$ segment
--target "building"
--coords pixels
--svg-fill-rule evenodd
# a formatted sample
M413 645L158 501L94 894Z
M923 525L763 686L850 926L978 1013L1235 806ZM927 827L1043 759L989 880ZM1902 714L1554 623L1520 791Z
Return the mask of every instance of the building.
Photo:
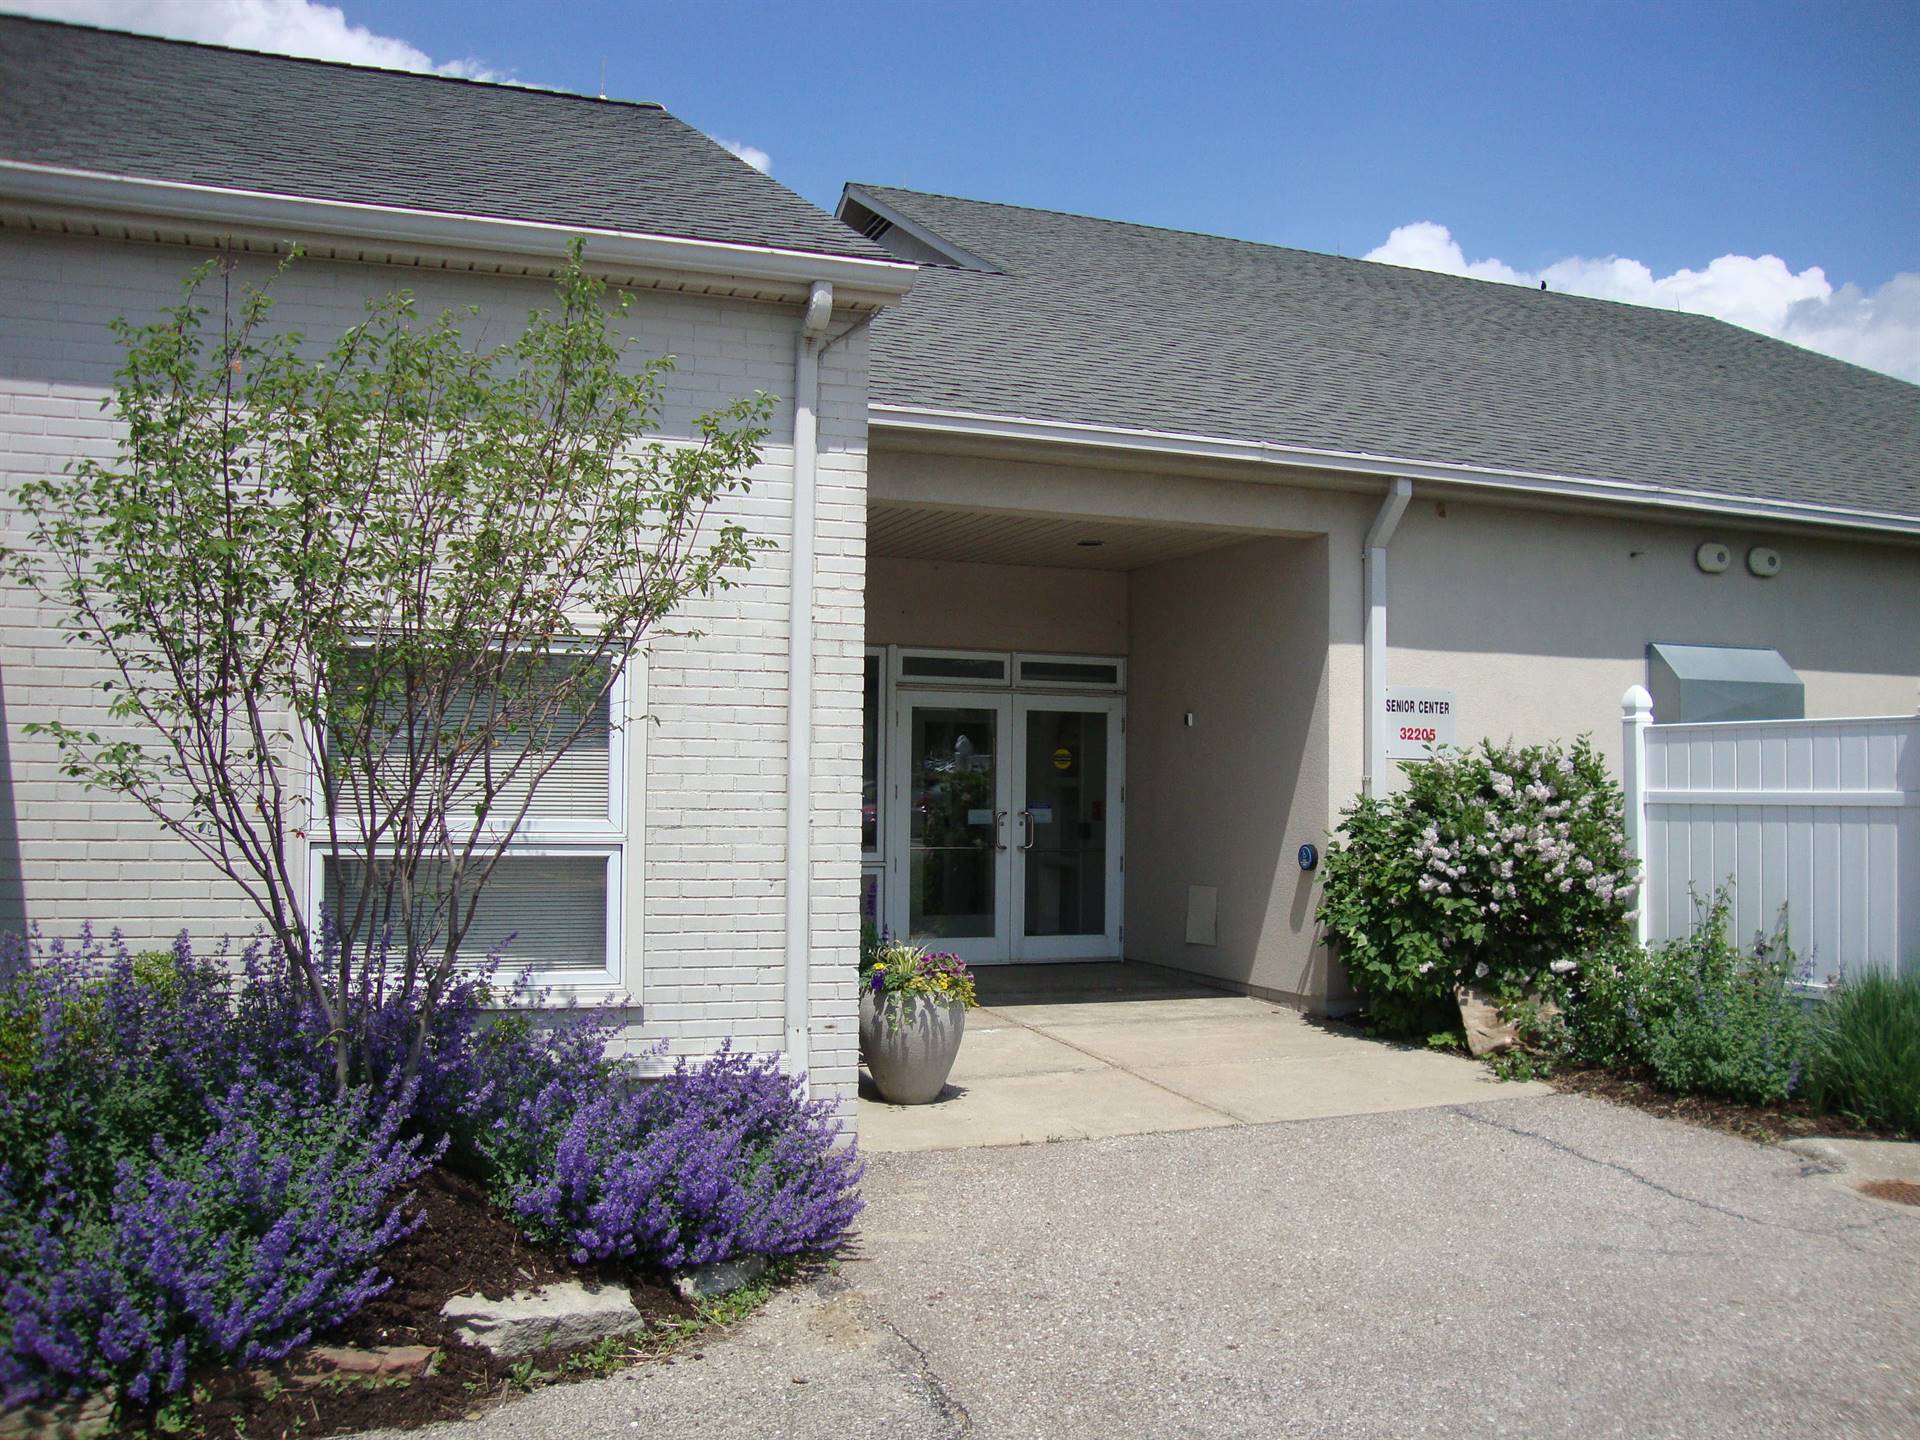
M1118 957L1176 967L1310 1009L1339 1004L1346 991L1316 934L1317 877L1303 862L1362 788L1387 785L1428 740L1593 738L1617 761L1621 693L1688 669L1690 711L1656 718L1908 713L1920 692L1920 388L1708 319L1231 240L868 185L848 185L838 212L853 227L924 268L910 296L873 326L868 521L868 901L893 929L935 933L973 960ZM942 783L964 736L972 776L959 814Z
M697 412L757 389L781 397L771 444L737 518L775 546L740 585L690 617L704 638L658 642L627 688L626 714L603 798L550 828L503 899L554 981L622 1004L633 1043L777 1050L848 1111L856 1082L853 965L861 913L984 963L1122 958L1173 967L1316 1010L1347 993L1316 932L1312 857L1350 799L1433 739L1615 737L1620 693L1666 664L1682 692L1838 715L1912 710L1920 662L1920 389L1710 320L1145 227L856 184L830 218L655 107L235 52L28 20L0 19L0 471L6 489L114 444L98 406L120 357L106 322L157 313L195 262L219 250L261 267L295 240L308 252L279 284L280 315L321 339L393 287L518 323L577 234L595 268L639 297L631 321L643 351L677 356L663 432L684 435ZM33 720L97 718L97 675L21 590L0 589L0 929L120 924L135 941L251 929L247 906L131 807L64 782Z
M276 317L322 342L359 318L364 300L409 286L423 309L476 304L494 341L516 334L574 235L586 235L589 262L637 298L629 322L641 355L673 354L660 434L686 437L696 414L760 389L781 398L763 460L733 517L774 544L737 588L684 618L702 639L661 639L626 687L629 722L603 792L572 817L556 817L517 874L501 871L520 957L538 952L544 978L585 999L622 1001L633 1042L705 1054L725 1039L811 1069L818 1090L850 1107L857 1063L853 1029L866 403L864 322L907 289L914 271L657 107L233 51L0 16L0 486L8 496L0 545L19 542L16 484L83 455L111 455L113 430L99 410L121 356L108 322L157 316L195 264L222 249L261 270L293 240L308 252L276 285ZM134 943L252 931L249 906L134 807L62 779L49 741L24 732L37 719L99 720L98 673L11 582L0 594L0 930L121 926ZM317 894L324 856L307 866Z

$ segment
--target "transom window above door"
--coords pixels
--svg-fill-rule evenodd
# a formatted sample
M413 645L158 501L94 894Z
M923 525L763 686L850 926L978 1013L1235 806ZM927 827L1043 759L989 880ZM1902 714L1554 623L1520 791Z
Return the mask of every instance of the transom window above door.
M1122 691L1125 687L1125 659L1115 657L923 648L892 646L891 677L899 685L954 686L999 688Z

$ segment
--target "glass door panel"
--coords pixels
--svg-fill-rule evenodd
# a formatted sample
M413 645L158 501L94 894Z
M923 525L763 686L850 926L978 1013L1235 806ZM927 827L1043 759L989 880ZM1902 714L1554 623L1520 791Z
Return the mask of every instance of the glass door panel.
M905 932L917 943L957 952L970 961L1006 959L1008 927L1007 774L1002 752L1009 729L1010 705L1005 698L948 696L903 700L900 786L905 815Z
M1119 812L1118 701L1024 698L1017 702L1020 737L1020 764L1013 821L1019 908L1014 950L1015 959L1098 958L1118 954L1118 882Z
M1031 936L1097 934L1105 931L1106 775L1106 715L1073 711L1033 711L1027 716L1022 850L1025 870L1024 934Z

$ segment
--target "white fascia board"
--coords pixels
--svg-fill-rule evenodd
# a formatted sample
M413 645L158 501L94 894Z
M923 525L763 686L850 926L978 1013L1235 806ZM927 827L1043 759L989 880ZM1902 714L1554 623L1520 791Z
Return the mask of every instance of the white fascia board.
M912 264L661 235L320 199L0 160L0 200L84 213L248 229L285 240L321 235L378 243L459 259L505 255L550 262L563 257L573 238L584 237L595 268L621 268L790 287L803 296L815 281L831 282L841 295L891 305L911 287L916 268Z
M1920 517L1660 487L1640 482L1587 478L1321 449L1271 442L875 402L869 404L869 425L888 431L967 436L985 439L1070 445L1199 459L1246 461L1390 479L1398 478L1588 502L1597 501L1714 514L1755 522L1842 527L1920 538Z

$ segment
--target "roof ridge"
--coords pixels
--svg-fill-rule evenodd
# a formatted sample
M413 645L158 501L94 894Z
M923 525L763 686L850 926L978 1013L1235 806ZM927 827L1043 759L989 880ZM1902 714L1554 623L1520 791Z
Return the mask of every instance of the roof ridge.
M278 52L149 33L37 15L0 12L0 23L17 23L117 37L145 43L344 70L524 93L598 105L618 106L666 112L666 106L659 101L616 99L518 81L487 79Z

